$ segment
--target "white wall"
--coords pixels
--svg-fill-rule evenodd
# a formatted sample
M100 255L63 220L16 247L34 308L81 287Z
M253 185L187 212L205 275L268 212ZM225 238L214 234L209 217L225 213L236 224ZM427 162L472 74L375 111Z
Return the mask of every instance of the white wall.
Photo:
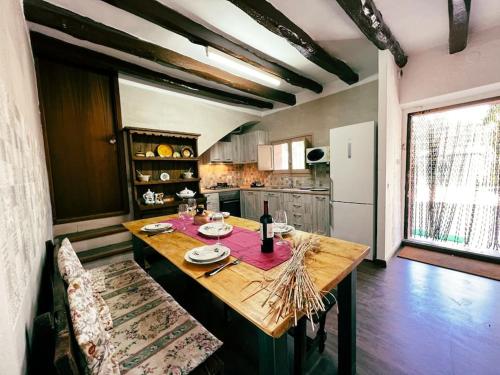
M20 0L0 1L0 200L0 374L21 374L26 372L27 342L26 336L30 336L36 307L41 271L45 250L44 242L52 237L52 223L49 192L39 111L33 60Z
M377 202L378 206L377 213L377 259L389 261L399 247L402 239L403 208L402 199L403 186L402 181L403 176L401 163L402 157L402 132L403 120L399 100L399 88L400 84L399 71L390 52L386 51L379 51L379 59L378 138L378 197Z
M432 98L438 98L442 96L449 96L465 90L469 90L500 82L500 26L477 34L470 35L468 45L464 51L452 55L448 54L448 46L444 45L409 56L408 63L404 68L404 74L401 82L400 101L406 107L418 105L420 101L428 101Z
M329 129L369 121L377 120L377 102L377 80L368 83L347 89L319 99L301 104L264 116L259 124L254 128L265 130L269 133L269 140L273 141L312 133L314 146L323 146L329 144Z
M189 97L171 92L151 86L139 85L133 82L120 79L120 96L123 127L139 127L201 134L198 143L199 154L201 154L216 142L239 126L251 121L259 120L261 118L254 114L233 109L222 104L210 103L206 100Z

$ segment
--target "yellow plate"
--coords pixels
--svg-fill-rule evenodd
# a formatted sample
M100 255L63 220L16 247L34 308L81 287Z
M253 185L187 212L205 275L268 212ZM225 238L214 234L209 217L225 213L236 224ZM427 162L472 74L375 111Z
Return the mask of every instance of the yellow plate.
M156 153L157 151L158 156L163 157L171 157L173 153L173 149L172 146L165 144L160 144L157 148Z
M184 146L181 151L182 155L182 157L186 158L191 157L194 155L193 149L192 148L188 146Z

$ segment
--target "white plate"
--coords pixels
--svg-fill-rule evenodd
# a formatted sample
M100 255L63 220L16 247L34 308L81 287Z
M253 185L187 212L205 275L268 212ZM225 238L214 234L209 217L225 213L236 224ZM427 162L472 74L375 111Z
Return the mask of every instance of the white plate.
M189 252L189 258L195 261L212 261L212 260L220 257L226 251L222 246L212 245L209 246L204 246L194 249Z
M230 216L230 212L221 212L224 218L228 218ZM210 220L212 218L215 213L211 213L209 216Z
M150 232L156 232L168 230L172 228L172 224L168 223L156 223L154 224L150 224L145 226L141 228L141 231Z
M284 234L288 233L294 230L294 227L290 225L287 225L281 228L275 225L273 225L273 232L279 234L279 233Z
M219 232L218 227L221 224L211 223L201 225L198 229L198 232L206 236L211 237L225 236L232 232L233 228L233 226L229 224L225 223L222 225L224 225L224 229Z
M222 255L217 258L211 260L203 261L199 261L192 259L190 255L195 251L198 251L203 248L208 246L203 246L201 247L192 249L187 252L186 253L184 259L188 262L194 264L198 264L203 265L210 264L222 261L223 260L230 256L230 249L224 246L219 246L219 247L222 251ZM216 245L212 245L210 246L214 246Z

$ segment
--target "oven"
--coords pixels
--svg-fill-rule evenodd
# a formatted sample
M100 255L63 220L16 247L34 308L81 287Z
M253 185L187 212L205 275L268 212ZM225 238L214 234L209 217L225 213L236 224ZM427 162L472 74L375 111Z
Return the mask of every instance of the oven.
M231 216L241 217L240 200L240 190L234 190L232 191L219 191L219 201L220 211L225 211L229 212Z

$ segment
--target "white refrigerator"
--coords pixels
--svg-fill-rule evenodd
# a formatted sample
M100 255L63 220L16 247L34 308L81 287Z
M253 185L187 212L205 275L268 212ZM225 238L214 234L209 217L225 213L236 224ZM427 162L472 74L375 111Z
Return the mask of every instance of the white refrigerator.
M330 175L331 183L330 198L331 236L345 240L370 245L370 252L366 258L373 260L376 256L376 173L377 169L376 158L376 130L376 125L374 121L330 129Z

